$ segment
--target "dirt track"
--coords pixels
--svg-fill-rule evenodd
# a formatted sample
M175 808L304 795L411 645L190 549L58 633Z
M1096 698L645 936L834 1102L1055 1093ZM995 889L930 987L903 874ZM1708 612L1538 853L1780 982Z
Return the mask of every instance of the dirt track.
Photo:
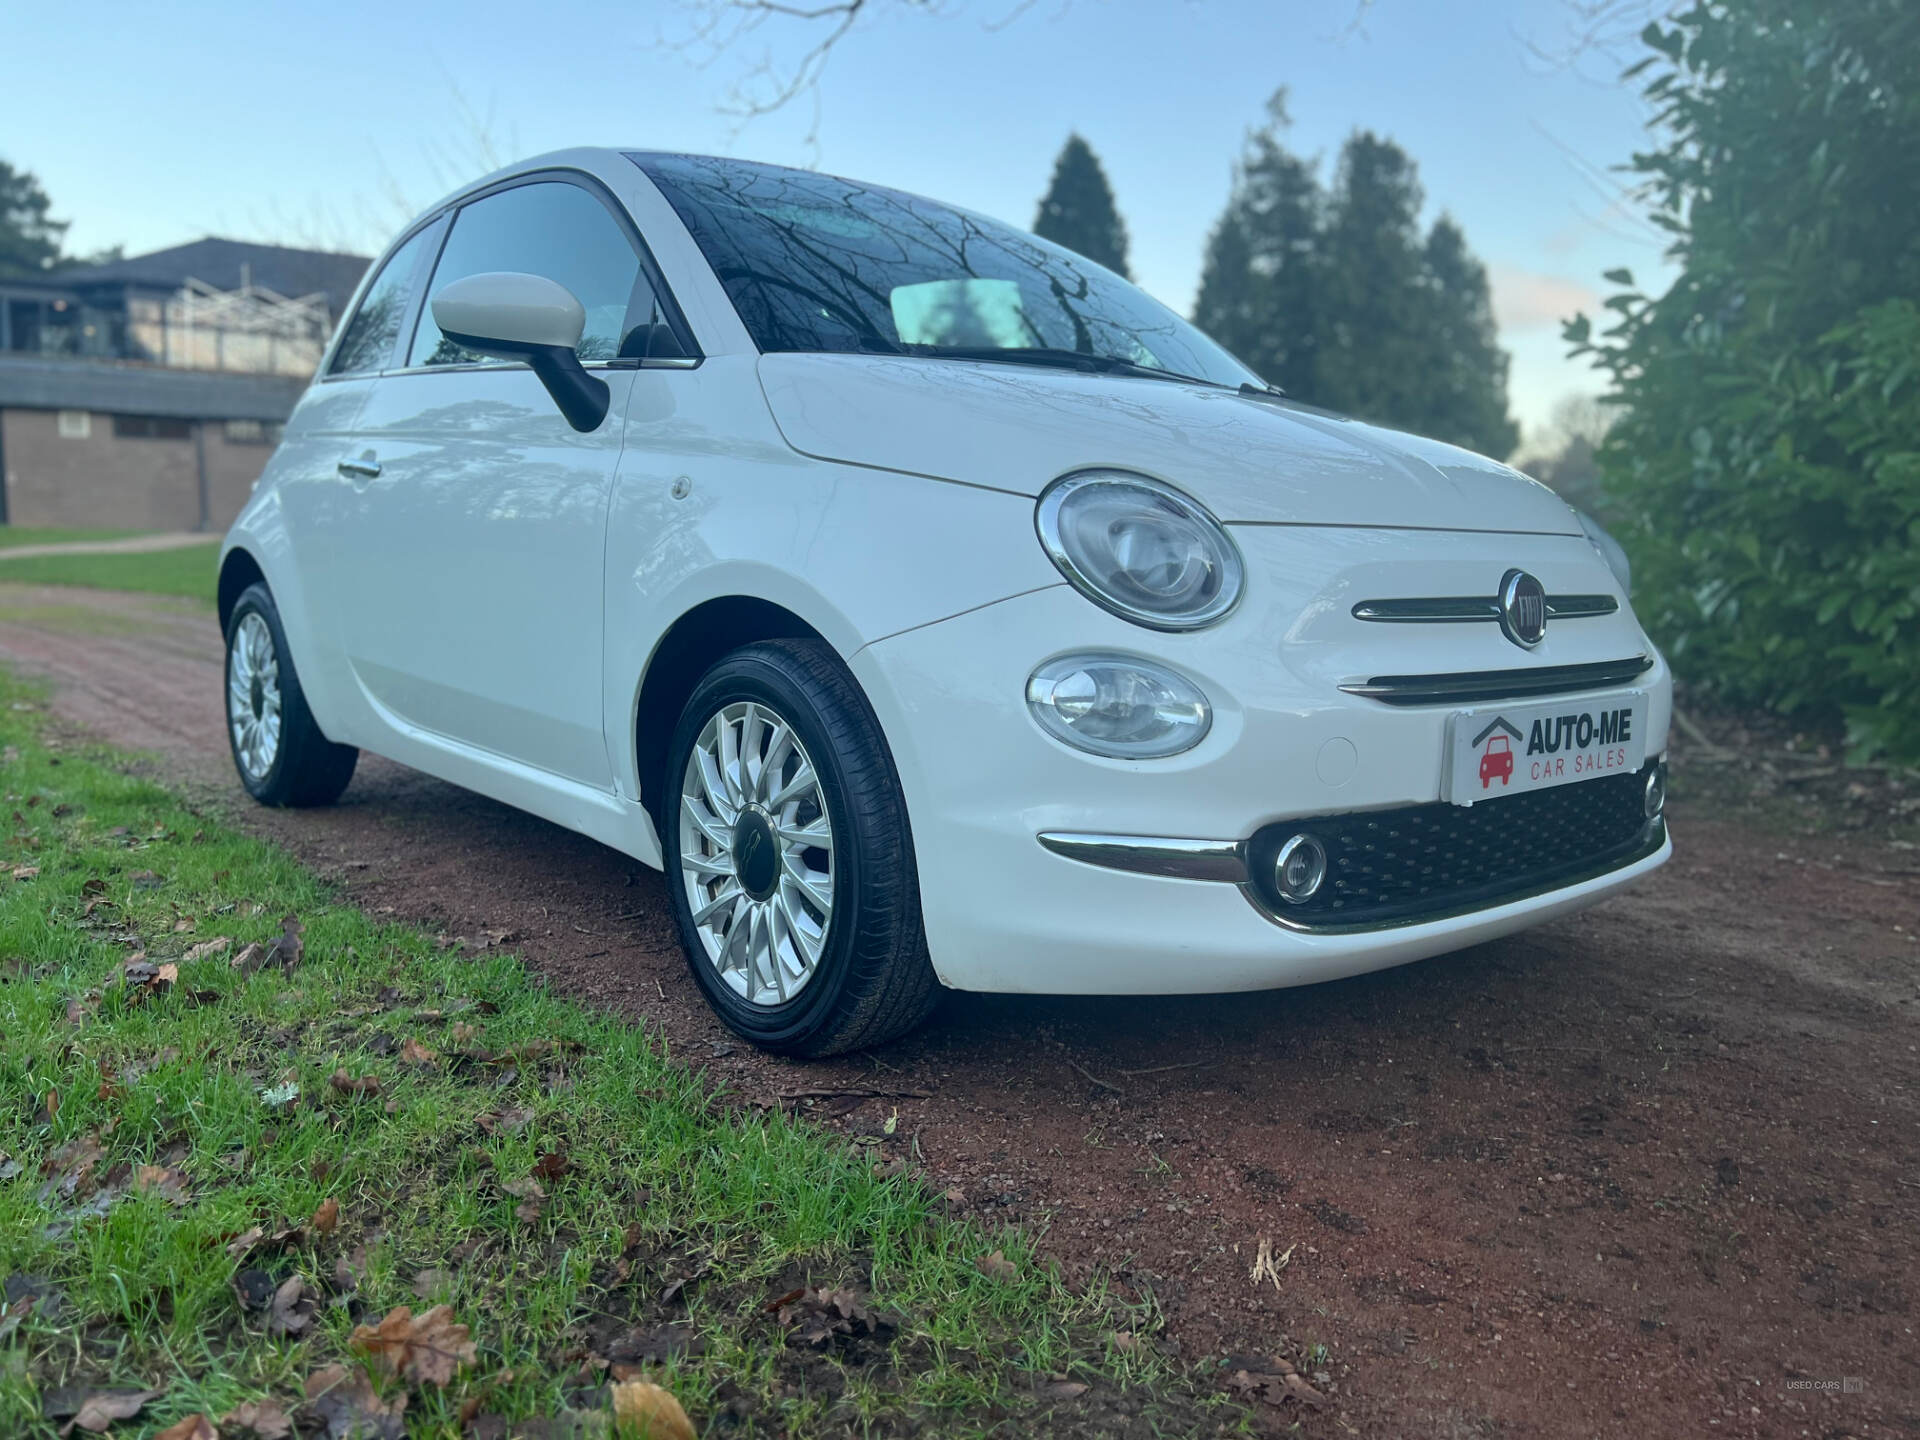
M1282 1353L1325 1372L1333 1403L1303 1425L1313 1436L1908 1435L1920 1430L1920 1103L1920 861L1869 839L1812 838L1691 798L1687 755L1676 758L1676 862L1626 898L1532 933L1435 961L1338 984L1252 997L1098 1002L955 996L930 1029L879 1053L807 1068L769 1060L732 1045L685 977L659 877L603 847L397 766L367 757L340 807L320 813L264 812L240 802L221 732L219 639L204 608L147 597L0 585L0 656L54 680L58 713L114 743L155 752L164 779L293 849L363 906L522 953L558 988L655 1026L679 1055L753 1101L798 1088L924 1091L927 1098L825 1100L826 1122L874 1136L897 1104L898 1130L876 1150L905 1153L983 1214L1046 1227L1046 1245L1072 1273L1099 1264L1166 1319L1168 1341L1189 1358ZM1248 1278L1260 1239L1291 1255L1276 1283Z

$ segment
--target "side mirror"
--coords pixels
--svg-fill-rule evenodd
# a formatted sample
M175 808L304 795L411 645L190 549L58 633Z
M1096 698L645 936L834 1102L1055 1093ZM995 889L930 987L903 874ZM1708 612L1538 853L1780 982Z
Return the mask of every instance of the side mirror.
M445 338L479 354L528 362L570 425L579 432L591 432L605 419L611 398L607 383L583 371L576 354L586 319L581 302L561 284L537 275L515 272L487 272L464 277L445 286L431 300L432 317Z

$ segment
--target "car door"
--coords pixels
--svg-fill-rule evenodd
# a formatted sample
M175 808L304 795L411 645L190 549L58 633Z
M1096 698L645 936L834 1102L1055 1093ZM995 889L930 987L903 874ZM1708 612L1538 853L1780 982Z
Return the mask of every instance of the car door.
M452 217L403 366L377 380L356 428L369 472L359 478L361 507L354 552L358 581L339 602L345 647L355 678L386 720L416 740L457 742L597 790L613 789L601 712L603 567L607 506L634 372L621 357L643 345L654 317L653 292L635 239L613 200L579 179L540 174L468 200ZM574 432L528 366L475 356L442 337L431 316L431 297L454 280L495 270L535 273L562 284L580 300L587 318L578 356L611 387L609 416L591 433Z
M441 221L436 217L397 243L363 290L317 378L302 402L272 463L274 503L278 506L293 583L281 582L280 603L292 629L312 641L296 655L310 699L328 709L325 719L343 739L353 736L360 716L332 713L352 690L339 624L341 600L357 582L352 543L361 505L348 472L364 449L357 426L378 375L398 362L415 304L441 237Z

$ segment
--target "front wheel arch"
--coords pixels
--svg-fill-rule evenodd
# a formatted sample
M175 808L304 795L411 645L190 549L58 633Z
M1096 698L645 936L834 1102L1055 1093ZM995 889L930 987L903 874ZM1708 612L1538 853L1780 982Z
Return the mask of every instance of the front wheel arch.
M264 571L250 552L236 545L224 558L221 564L217 584L217 612L222 635L227 633L234 608L242 594L252 585L267 585Z
M808 639L826 642L820 632L792 610L755 596L733 595L709 599L684 612L662 636L649 659L638 694L633 722L636 773L641 801L664 844L662 801L666 791L666 769L673 733L686 702L705 673L729 653L761 640Z

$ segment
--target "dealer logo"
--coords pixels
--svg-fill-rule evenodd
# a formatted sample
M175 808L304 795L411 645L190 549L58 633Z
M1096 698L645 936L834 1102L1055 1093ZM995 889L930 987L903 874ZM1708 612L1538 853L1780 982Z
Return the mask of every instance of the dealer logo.
M1480 749L1479 774L1483 790L1490 789L1496 777L1505 788L1511 781L1514 770L1513 742L1524 738L1520 731L1502 717L1496 717L1472 742L1475 748Z
M1515 568L1508 571L1503 578L1498 595L1500 625L1509 640L1522 647L1530 649L1538 645L1544 637L1547 609L1544 588L1539 580L1525 571Z

